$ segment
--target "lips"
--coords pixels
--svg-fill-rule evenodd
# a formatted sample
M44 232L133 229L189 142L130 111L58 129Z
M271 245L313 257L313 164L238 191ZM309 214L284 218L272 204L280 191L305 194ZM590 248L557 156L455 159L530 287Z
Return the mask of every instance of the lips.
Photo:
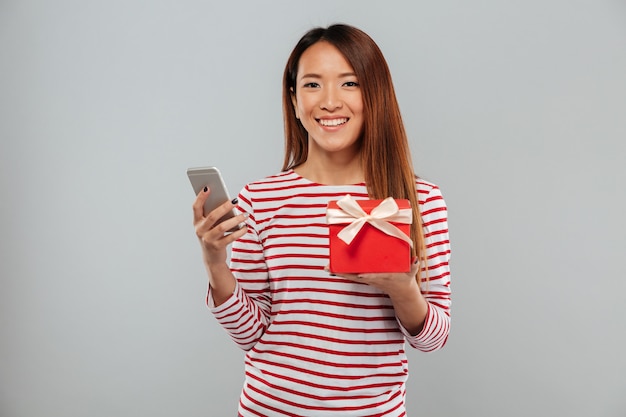
M349 118L335 118L331 119L318 119L318 123L326 127L334 127L342 125L348 122Z

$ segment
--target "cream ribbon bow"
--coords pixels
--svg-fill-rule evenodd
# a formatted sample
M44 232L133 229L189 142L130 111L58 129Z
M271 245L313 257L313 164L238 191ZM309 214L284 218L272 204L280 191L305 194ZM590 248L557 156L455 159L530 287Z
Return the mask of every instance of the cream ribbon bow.
M342 209L327 209L327 222L330 224L349 224L340 231L337 236L347 244L350 244L366 222L370 224L388 235L398 238L406 242L412 247L413 243L409 236L408 236L390 222L410 224L412 221L412 209L400 209L394 199L389 197L384 200L368 214L364 211L349 194L337 201L337 205Z

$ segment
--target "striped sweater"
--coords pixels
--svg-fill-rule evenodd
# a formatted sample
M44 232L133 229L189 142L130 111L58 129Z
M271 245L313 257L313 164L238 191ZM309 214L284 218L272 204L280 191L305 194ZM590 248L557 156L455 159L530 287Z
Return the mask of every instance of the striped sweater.
M231 254L231 269L237 280L235 291L225 303L214 307L209 288L208 305L217 320L239 347L245 351L245 380L240 399L239 416L381 416L390 417L406 415L404 403L408 366L404 343L425 352L437 350L447 342L450 319L450 247L448 237L446 207L439 188L419 178L416 183L427 248L429 283L421 286L429 307L423 331L414 337L397 321L389 297L372 287L332 276L323 269L328 265L329 245L328 229L325 218L327 202L350 194L356 199L368 199L366 184L334 186L315 184L290 170L247 185L239 195L239 210L249 213L247 234L233 244Z

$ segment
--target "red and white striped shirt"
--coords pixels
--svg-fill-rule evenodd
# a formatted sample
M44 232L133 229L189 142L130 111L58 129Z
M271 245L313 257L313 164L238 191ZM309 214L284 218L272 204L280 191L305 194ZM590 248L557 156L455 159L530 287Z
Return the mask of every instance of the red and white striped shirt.
M247 185L239 196L239 210L249 213L247 234L232 245L231 269L238 281L234 294L224 303L215 308L210 292L207 302L217 320L239 347L246 351L244 384L239 407L239 416L360 416L405 416L405 385L409 372L404 343L423 351L433 351L442 347L448 338L450 319L450 251L446 206L439 189L431 183L418 179L416 183L427 249L429 283L422 286L429 307L424 327L420 334L412 337L398 322L389 298L373 287L332 276L324 270L329 261L329 240L326 213L327 202L349 194L358 199L368 199L366 184L334 186L315 184L290 170Z

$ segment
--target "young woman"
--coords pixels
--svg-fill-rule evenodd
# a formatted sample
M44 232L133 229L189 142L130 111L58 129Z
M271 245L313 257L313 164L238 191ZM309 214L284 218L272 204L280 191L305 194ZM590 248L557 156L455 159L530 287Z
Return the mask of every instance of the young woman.
M437 186L413 175L408 143L387 65L379 48L367 34L349 25L334 25L327 28L315 28L304 35L291 53L284 73L283 96L286 142L285 160L282 173L248 184L233 202L229 202L205 216L202 208L210 190L201 191L194 204L194 223L209 278L208 304L214 315L238 346L246 351L245 380L239 403L239 416L406 416L405 403L408 368L405 343L422 351L435 351L447 342L450 319L450 251L445 203ZM337 276L329 273L329 231L326 221L327 201L340 199L348 193L356 199L409 199L414 215L411 233L415 263L410 273L363 273ZM241 215L216 225L216 220L236 205ZM247 226L227 236L224 232L242 221ZM227 246L232 243L231 266L227 264Z

